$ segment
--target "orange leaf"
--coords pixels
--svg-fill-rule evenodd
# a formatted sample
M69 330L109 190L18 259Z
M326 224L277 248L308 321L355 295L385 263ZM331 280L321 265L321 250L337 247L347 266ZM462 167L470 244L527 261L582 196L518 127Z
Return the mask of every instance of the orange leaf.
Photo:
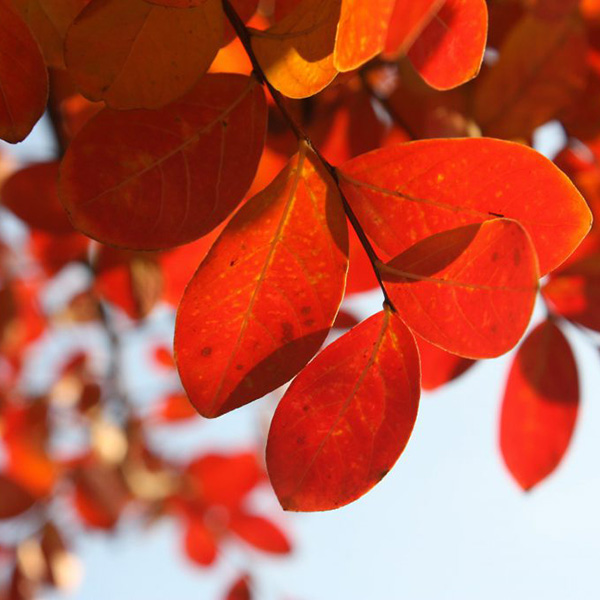
M292 98L302 98L314 95L327 86L337 74L333 58L336 30L340 16L341 0L305 0L299 4L284 18L266 31L252 30L252 47L270 83L283 94Z
M478 225L470 225L434 235L418 243L383 266L382 271L386 289L406 324L414 331L431 343L449 352L470 358L486 358L498 356L510 350L518 341L526 330L536 300L538 275L537 258L529 237L518 221L498 219Z
M7 180L0 190L1 203L31 227L55 234L72 233L73 229L66 212L59 200L58 193L58 162L34 164L18 171Z
M203 416L215 417L263 396L286 382L301 370L323 343L334 321L343 294L348 258L347 225L337 188L305 144L268 188L245 204L229 223L190 282L179 307L175 335L175 354L182 382L192 402Z
M156 412L156 415L160 421L168 423L176 423L188 420L197 417L198 413L190 402L186 394L182 393L175 393L169 395L164 399Z
M187 10L158 6L142 0L92 0L79 14L68 31L65 44L65 58L68 69L84 96L93 101L103 100L111 107L121 109L146 108L159 108L183 96L208 69L223 40L223 13L220 0L205 0L201 6Z
M342 187L366 232L389 258L398 255L416 242L435 233L501 216L518 220L530 234L538 256L542 275L557 267L573 252L590 228L591 214L585 202L568 178L548 160L530 148L511 142L482 138L470 139L426 140L384 148L356 158L343 165L340 171Z
M260 516L238 512L233 514L230 521L229 526L232 531L247 543L260 550L275 554L288 554L291 550L291 544L281 530L270 521Z
M452 354L438 348L422 339L417 337L417 343L421 360L421 373L422 377L421 381L422 389L427 390L433 390L444 385L459 377L475 364L475 361Z
M385 45L385 53L390 56L396 56L406 52L439 9L445 0L413 0L409 2L405 0L396 0L391 17Z
M419 357L413 336L397 316L386 310L365 321L327 347L294 381L278 406L272 422L267 445L267 465L271 482L281 504L285 510L306 511L330 510L352 502L367 492L387 474L402 452L411 434L417 413L419 397Z
M0 474L0 519L7 519L15 517L26 511L33 506L35 499L28 491L17 482L3 474Z
M558 465L568 447L574 428L578 410L579 387L576 363L568 342L558 327L552 321L545 321L533 330L519 349L511 368L503 400L500 429L500 444L505 463L513 476L524 490L528 490L548 476Z
M0 0L0 138L15 144L25 139L44 112L48 95L48 76L39 47L27 26L13 9L10 0Z
M192 241L213 229L233 211L245 194L256 172L264 141L267 113L264 92L253 78L231 74L211 74L204 77L198 86L181 100L157 111L140 110L125 112L104 109L87 124L71 144L62 162L59 192L75 226L87 235L111 245L146 250L166 248Z
M600 261L597 253L571 264L551 278L543 288L543 296L557 313L566 318L596 331L600 331Z
M553 22L541 20L529 16L524 18L513 28L500 49L500 59L481 79L475 94L475 118L486 134L511 138L527 137L535 128L554 118L560 110L568 106L585 86L587 68L585 58L587 43L585 31L580 21L574 18Z
M487 6L485 0L446 0L438 12L428 24L409 50L408 55L413 65L426 82L435 89L446 90L459 86L474 78L479 72L485 48L487 33Z
M354 70L381 52L384 46L389 22L396 0L379 0L375 3L370 0L342 0L340 16L336 35L334 53L334 65L337 70L343 72Z
M63 46L67 30L77 15L83 8L89 0L12 0L13 4L30 28L41 48L47 65L58 68L64 68Z

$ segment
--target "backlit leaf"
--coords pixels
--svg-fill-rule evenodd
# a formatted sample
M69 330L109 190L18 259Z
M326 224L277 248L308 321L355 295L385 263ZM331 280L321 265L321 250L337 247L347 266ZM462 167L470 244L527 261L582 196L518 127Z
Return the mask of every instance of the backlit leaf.
M526 228L531 237L538 255L541 274L545 274L563 262L579 244L590 228L591 214L585 202L568 178L548 160L530 148L510 142L482 138L468 139L426 140L384 148L353 159L341 167L340 173L343 190L367 233L389 258L396 256L418 241L435 233L499 216L517 220Z
M189 559L202 566L210 566L216 559L218 550L215 538L204 522L202 516L195 516L189 520L184 540L185 551Z
M410 1L402 0L396 0L391 17L385 45L385 50L386 54L394 56L406 52L439 9L445 0L414 0Z
M73 229L66 212L59 200L58 193L58 162L51 162L31 165L17 172L7 180L0 190L1 203L31 227L55 234L72 233Z
M229 526L232 531L247 543L256 548L265 552L276 554L288 554L291 550L291 544L281 530L270 521L260 516L239 512L232 515Z
M323 342L333 322L342 298L348 260L346 220L338 193L329 176L306 146L302 145L300 151L267 189L249 201L231 220L188 285L178 311L175 336L176 359L183 384L192 402L203 416L214 417L261 397L289 380L311 359Z
M24 140L44 112L48 95L48 76L40 50L28 27L13 9L10 0L0 0L0 139L14 143Z
M406 446L416 418L419 399L419 357L413 336L397 316L386 310L363 322L330 345L295 379L276 410L269 434L267 448L267 466L271 482L281 504L286 510L313 511L333 509L352 502L367 492L388 473Z
M447 352L427 342L421 338L417 337L417 343L421 360L421 381L422 389L427 390L434 390L452 381L460 376L474 365L475 361L458 356Z
M159 108L183 96L208 69L223 40L223 13L220 0L207 0L200 6L186 10L158 6L142 0L92 0L78 16L69 29L66 40L65 60L72 77L87 98L94 101L104 100L111 107L121 109L146 108Z
M382 51L384 46L390 17L396 0L379 0L375 3L370 0L342 0L340 17L337 30L334 53L334 64L336 69L342 72L350 71L357 68Z
M558 465L567 449L574 429L578 410L579 390L577 368L573 354L568 342L558 327L552 321L545 321L529 334L515 357L508 379L502 406L500 433L500 444L504 460L512 475L524 490L528 490L548 476Z
M410 49L408 55L415 68L427 83L437 89L444 90L456 87L475 77L479 72L485 47L487 34L487 9L485 0L446 0L436 14L418 37Z
M531 134L535 128L554 118L558 111L566 107L585 86L586 65L585 61L586 43L585 32L579 20L575 18L557 21L543 21L530 16L521 20L508 36L500 49L500 59L480 80L475 96L475 118L487 135L511 138L525 137Z
M382 271L386 289L405 323L414 331L431 343L449 352L470 358L487 358L501 355L515 346L528 325L536 298L538 275L537 258L529 237L519 222L497 219L436 234L419 242L383 266Z
M262 68L271 84L283 94L292 98L302 98L312 96L327 86L337 74L333 58L336 30L340 16L341 0L303 0L291 13L266 31L252 30L252 46Z
M255 174L263 147L266 122L266 104L263 90L252 77L229 74L211 74L204 77L198 86L179 101L157 111L140 110L125 112L105 109L90 121L71 144L62 162L60 195L75 227L91 237L112 245L145 250L166 248L192 241L213 229L235 209L250 185Z

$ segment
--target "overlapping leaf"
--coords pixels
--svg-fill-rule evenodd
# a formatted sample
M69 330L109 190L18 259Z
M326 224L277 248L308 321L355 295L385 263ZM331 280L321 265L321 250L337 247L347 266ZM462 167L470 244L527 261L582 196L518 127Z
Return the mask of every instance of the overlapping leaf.
M234 210L249 187L255 174L263 147L266 122L266 104L263 90L252 77L230 74L211 74L204 77L198 86L179 101L157 111L142 110L125 112L105 109L89 122L71 144L61 165L60 195L75 227L91 237L112 245L145 250L166 248L192 241L212 230Z
M70 73L84 95L92 101L104 100L109 106L119 109L159 108L183 96L208 69L222 43L224 17L220 0L206 0L199 6L185 10L160 6L141 0L93 0L80 12L66 34L65 59Z
M574 357L568 342L556 324L551 321L544 321L530 333L517 353L509 375L503 401L500 431L500 444L505 463L513 476L523 489L528 490L548 476L558 465L567 449L573 432L578 411L579 393L578 373Z
M336 69L341 72L349 71L357 68L382 51L385 43L389 23L393 8L396 0L379 0L375 4L370 0L342 0L340 16L336 35L334 53L334 64Z
M285 95L292 98L302 98L314 95L328 85L337 74L333 57L337 24L340 18L341 0L305 0L299 4L284 18L266 31L252 31L252 47L268 79L273 86Z
M260 397L278 387L298 373L322 344L333 322L342 298L348 259L346 221L337 189L312 152L303 144L300 151L268 188L248 202L233 218L213 247L188 286L179 308L175 334L176 358L181 378L191 401L202 415L212 418Z
M312 511L333 509L357 499L379 482L393 466L408 442L417 415L420 381L418 352L412 334L395 314L386 309L365 321L326 348L294 381L276 410L269 434L267 449L267 466L271 482L282 506L287 510Z
M546 21L530 16L522 19L510 33L501 47L499 60L480 81L475 96L475 117L486 134L510 138L519 138L529 136L535 128L554 118L585 86L586 64L585 60L586 46L585 32L580 21L576 18L556 21Z
M436 233L497 217L505 217L518 220L530 234L538 255L541 275L553 270L572 253L590 228L591 214L585 202L568 178L548 160L528 147L509 142L484 138L421 141L384 148L353 159L340 168L341 186L367 233L389 258L396 256L418 241Z
M421 338L416 337L421 361L421 381L422 389L427 390L434 390L458 378L474 365L475 361L458 356L445 351L427 342Z
M24 140L44 112L48 95L48 76L40 50L28 27L13 9L10 0L0 0L0 139L14 143Z
M459 86L475 77L479 72L485 48L487 32L487 9L485 0L445 0L441 7L413 44L408 53L409 58L419 73L428 84L437 89L444 90Z

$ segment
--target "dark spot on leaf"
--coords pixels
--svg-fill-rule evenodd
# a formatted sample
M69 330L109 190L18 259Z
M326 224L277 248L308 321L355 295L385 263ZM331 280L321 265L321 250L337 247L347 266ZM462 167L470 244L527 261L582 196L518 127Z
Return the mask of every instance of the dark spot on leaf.
M491 259L494 263L495 262L499 259L499 253L497 252L493 252Z
M282 332L282 337L281 339L282 343L287 343L291 342L294 338L294 330L292 325L288 322L284 322L281 324Z
M304 320L304 325L308 327L310 327L315 323L314 319L309 319L305 321Z
M301 313L302 315L306 315L310 314L311 310L311 308L310 306L306 306L301 308Z
M515 249L513 253L513 260L515 265L519 265L521 261L521 254L519 249Z
M242 364L238 364L237 366L236 364L236 370L240 370L239 371L243 370L243 368L244 368Z
M204 347L201 351L201 355L206 357L210 356L212 352L212 348L207 346L208 347Z
M297 439L297 443L298 445L302 445L304 444L306 440L305 436L299 436Z
M304 404L306 405L303 405L302 409L304 412L308 412L310 410L310 406L308 404Z
M379 481L383 479L389 472L389 468L388 470L383 470L379 475Z

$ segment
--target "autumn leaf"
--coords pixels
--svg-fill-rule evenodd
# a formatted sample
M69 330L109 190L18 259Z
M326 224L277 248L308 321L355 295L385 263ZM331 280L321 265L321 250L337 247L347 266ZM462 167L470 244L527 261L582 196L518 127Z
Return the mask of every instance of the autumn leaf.
M476 91L474 104L476 120L487 135L509 138L526 138L538 127L554 118L585 87L586 64L585 60L586 46L585 31L577 17L555 22L549 22L529 16L522 19L511 31L501 47L499 60L481 79Z
M251 30L252 38L252 47L267 78L272 85L283 94L291 98L304 98L314 95L326 87L336 77L337 71L334 65L334 52L336 29L340 18L341 0L305 0L300 3L284 18L266 31Z
M334 55L334 66L338 71L343 72L354 70L381 52L384 48L389 22L396 0L380 0L374 4L371 0L342 0L341 9L335 42Z
M441 7L415 41L408 52L408 56L417 71L428 84L436 89L443 90L454 88L474 78L479 72L485 48L487 31L487 6L485 0L445 0Z
M297 374L319 349L333 323L343 294L347 265L347 227L340 198L331 178L305 144L268 188L249 201L231 220L188 285L178 311L175 334L175 356L182 381L191 401L203 416L214 417L239 407L272 391Z
M0 474L0 520L13 518L21 514L33 506L35 502L35 497L17 482L4 474Z
M417 336L416 339L421 360L421 383L422 389L430 391L434 390L458 378L473 366L477 362L445 351L429 343Z
M578 412L579 388L577 369L574 357L568 342L561 331L553 321L545 321L536 327L527 337L516 355L509 374L503 399L500 430L500 445L505 463L513 476L524 490L529 490L553 472L560 462L569 445Z
M232 532L250 545L262 551L274 554L288 554L291 550L291 545L287 538L280 529L267 519L257 515L253 515L243 512L237 512L232 515L229 526Z
M381 267L385 288L405 323L415 332L431 343L449 352L468 358L488 358L498 356L510 350L521 338L530 320L538 289L538 267L536 255L528 235L518 222L502 219L497 219L436 234L419 242Z
M111 108L122 109L146 108L151 109L159 108L185 95L208 69L222 43L224 18L220 0L206 0L196 7L185 10L160 6L141 0L92 0L79 14L68 30L65 45L65 58L68 70L84 96L93 101L104 100Z
M48 95L48 76L40 50L28 27L14 10L10 0L0 0L0 138L11 143L16 143L25 139L44 112Z
M313 511L334 509L353 501L367 492L389 472L408 442L417 414L420 378L418 353L413 336L397 315L385 310L365 321L327 347L294 381L278 406L271 425L267 446L267 468L272 485L284 510Z
M231 74L211 74L204 77L195 89L179 101L157 111L138 110L126 112L104 109L88 123L70 145L61 165L59 193L75 227L87 235L105 243L126 248L142 250L162 249L189 242L211 231L235 209L249 187L256 172L264 141L266 122L266 104L263 90L253 78Z
M417 141L376 150L345 163L339 170L342 188L366 232L389 259L401 253L418 241L436 233L499 217L505 217L519 221L529 233L536 250L542 275L557 267L570 255L588 232L591 222L591 214L585 202L568 178L548 160L528 147L505 141L482 138Z

